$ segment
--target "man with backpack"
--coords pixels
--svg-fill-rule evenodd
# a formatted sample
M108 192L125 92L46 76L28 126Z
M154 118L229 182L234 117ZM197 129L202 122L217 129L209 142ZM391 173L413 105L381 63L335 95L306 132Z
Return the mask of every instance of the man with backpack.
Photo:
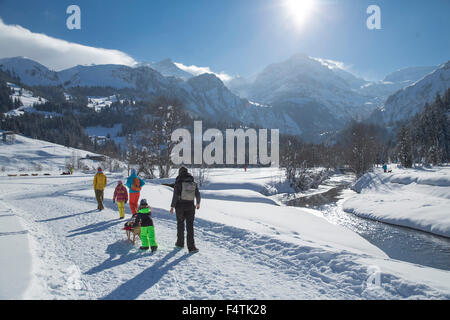
M135 169L131 169L131 173L129 177L127 178L126 185L128 187L129 191L129 204L132 214L135 215L137 211L140 194L140 192L145 183L142 179L137 176L136 171Z
M175 182L170 212L172 215L176 210L177 226L177 241L175 245L178 248L184 248L184 236L185 222L186 220L187 242L187 247L190 253L198 252L198 250L195 246L194 235L194 227L195 209L200 209L200 201L201 199L199 189L192 176L185 167L181 167ZM196 205L194 204L194 200L196 201Z

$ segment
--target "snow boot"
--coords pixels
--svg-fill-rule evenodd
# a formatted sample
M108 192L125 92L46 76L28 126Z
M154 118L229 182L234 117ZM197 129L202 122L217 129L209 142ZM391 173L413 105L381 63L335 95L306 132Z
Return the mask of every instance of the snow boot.
M151 249L152 252L156 252L158 247L156 246L152 246Z
M182 249L185 247L182 245L177 244L179 243L175 243L175 248L178 249Z
M150 248L148 247L141 246L140 249L141 250L147 250Z
M195 253L199 252L199 249L197 248L192 248L194 249L189 249L189 253Z

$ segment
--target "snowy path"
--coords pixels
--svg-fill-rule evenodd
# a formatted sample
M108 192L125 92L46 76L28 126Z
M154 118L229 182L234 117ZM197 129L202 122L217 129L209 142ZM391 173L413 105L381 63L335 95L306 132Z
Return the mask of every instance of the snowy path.
M15 215L11 209L5 206L0 203L0 264L2 267L0 274L0 300L7 299L19 299L22 293L28 286L31 264L31 256L28 244L28 238L27 231L24 227L19 218Z
M176 237L176 221L164 208L152 207L159 250L156 254L139 252L139 242L133 246L125 240L125 233L121 228L124 221L118 219L116 208L110 200L106 200L106 210L97 213L95 197L71 192L85 189L91 194L91 177L51 177L39 179L25 179L15 186L12 179L0 179L0 189L3 194L0 205L23 219L29 236L34 259L32 275L36 279L24 295L25 298L85 299L315 299L416 298L450 298L450 290L432 288L425 284L415 283L390 273L383 274L383 287L369 290L365 284L370 275L367 265L374 262L373 256L346 251L326 250L313 243L309 246L301 246L278 237L265 235L199 218L196 219L196 241L201 251L197 254L189 255L186 250L177 251L172 248ZM388 259L377 258L377 263L388 270L393 268ZM450 273L438 273L444 283L449 283Z

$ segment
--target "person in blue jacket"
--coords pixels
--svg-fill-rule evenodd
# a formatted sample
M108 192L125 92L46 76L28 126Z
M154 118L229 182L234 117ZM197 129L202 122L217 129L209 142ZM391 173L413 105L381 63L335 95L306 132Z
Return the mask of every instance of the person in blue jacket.
M129 204L132 214L135 215L137 211L140 194L140 192L145 183L142 179L137 176L136 171L135 169L131 169L131 173L129 177L127 178L126 185L128 187L129 191Z

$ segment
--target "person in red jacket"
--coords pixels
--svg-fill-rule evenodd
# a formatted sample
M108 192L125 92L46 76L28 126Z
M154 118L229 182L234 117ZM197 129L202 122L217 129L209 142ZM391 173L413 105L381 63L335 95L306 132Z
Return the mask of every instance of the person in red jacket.
M125 216L125 204L127 203L128 199L128 193L126 188L123 184L122 181L118 181L118 183L115 189L113 197L113 204L117 201L120 217L119 219L123 219Z

